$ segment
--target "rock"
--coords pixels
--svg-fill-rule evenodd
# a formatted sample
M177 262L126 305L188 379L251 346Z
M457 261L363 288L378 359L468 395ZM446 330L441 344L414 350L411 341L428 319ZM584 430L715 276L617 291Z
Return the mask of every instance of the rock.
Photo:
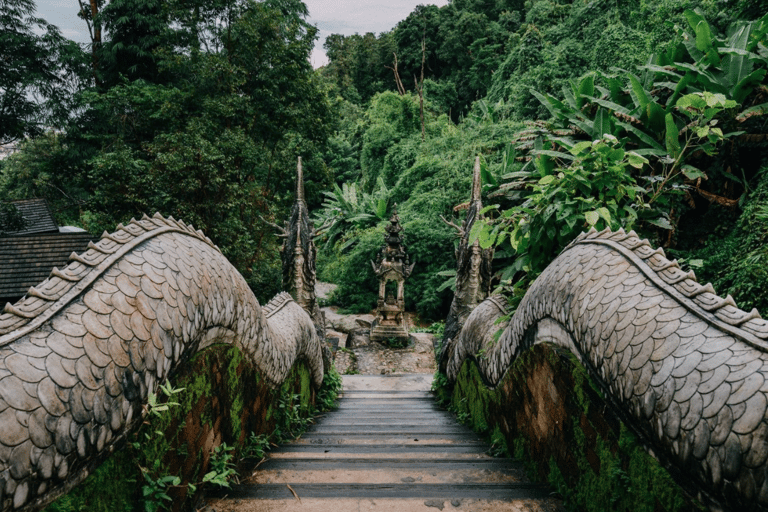
M330 295L337 287L337 285L318 281L316 281L315 288L315 294L317 298L322 299L328 299Z
M344 333L350 333L363 327L367 329L370 329L370 324L374 319L373 315L368 314L364 315L343 315L336 312L335 308L328 308L322 308L326 321L326 325L336 331Z
M350 332L347 341L347 347L350 348L364 347L370 345L370 331L364 330L355 330Z
M424 505L428 507L437 508L442 511L444 507L444 500L441 500L436 499L432 500L428 500L424 502Z

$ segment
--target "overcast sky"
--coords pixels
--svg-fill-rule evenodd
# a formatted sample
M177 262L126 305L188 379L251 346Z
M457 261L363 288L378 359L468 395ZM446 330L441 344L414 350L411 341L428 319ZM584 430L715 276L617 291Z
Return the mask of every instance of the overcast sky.
M314 67L320 67L328 62L322 47L323 43L328 35L335 33L346 35L357 33L363 34L369 32L379 33L390 30L400 21L406 18L417 5L422 4L446 5L449 0L304 0L309 10L309 22L319 27L319 36L311 60ZM90 41L86 23L77 16L78 0L37 0L37 14L60 28L64 36L75 41L85 43Z

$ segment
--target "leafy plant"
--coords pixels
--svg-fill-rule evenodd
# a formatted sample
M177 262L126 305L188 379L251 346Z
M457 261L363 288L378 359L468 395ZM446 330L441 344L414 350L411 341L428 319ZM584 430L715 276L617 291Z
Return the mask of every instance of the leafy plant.
M147 399L147 404L143 406L145 414L160 417L172 407L180 406L179 402L170 401L171 397L182 392L186 388L174 388L167 380L159 386L162 393L166 398L164 401L160 402L157 394L150 392Z
M387 219L389 192L381 177L378 178L378 186L374 192L368 195L357 183L343 183L341 187L334 183L333 190L324 192L326 197L322 209L316 214L316 222L323 227L321 232L326 244L332 245L348 231L353 227L365 228ZM354 244L354 239L350 239L343 245L343 250Z
M340 375L333 364L332 364L330 369L324 374L323 382L320 389L317 394L316 401L316 407L321 411L331 410L336 407L339 393L342 388L342 379Z
M166 493L170 487L177 486L181 483L181 479L177 476L168 475L157 478L153 478L146 472L142 472L146 482L142 489L142 494L145 512L156 512L161 510L165 510L168 503L174 500Z
M181 479L174 475L167 475L160 459L149 460L149 467L145 466L138 458L136 462L146 483L142 487L142 494L145 512L155 512L166 509L167 502L173 500L168 494L168 488L180 485ZM148 393L147 403L143 407L144 417L164 418L172 407L178 407L180 403L170 400L173 396L182 392L185 388L174 388L168 380L160 385L160 389L165 398L163 402L155 393ZM153 437L162 438L166 435L160 430L153 431L144 433L145 440L149 442ZM142 443L135 440L131 446L141 454ZM144 425L150 425L149 421L145 419Z
M249 436L243 452L243 457L246 458L252 457L253 458L262 459L269 449L270 445L269 434L263 433L258 435L254 432L251 432Z
M559 165L551 170L541 163L537 167L541 177L530 185L531 191L522 204L503 210L496 205L485 208L485 212L493 211L497 214L495 220L483 219L475 223L470 234L470 241L479 240L481 247L499 246L508 241L517 258L501 279L511 279L517 271L537 274L553 259L554 255L581 232L587 228L622 227L631 228L640 212L648 208L643 199L643 189L638 186L628 169L641 167L647 163L646 159L636 153L625 151L614 137L609 135L592 142L584 141L573 145L568 154L546 149L535 151L537 155L571 162L570 165Z
M680 130L672 113L666 114L665 119L666 132L665 139L667 154L660 162L665 165L661 179L650 179L649 203L654 202L667 188L668 183L680 174L689 180L708 179L707 174L689 163L691 155L699 151L709 156L716 155L718 143L739 133L724 134L718 124L717 115L725 109L732 109L738 104L733 100L727 100L723 94L704 92L688 94L679 98L675 106L678 111L684 114L689 122Z
M230 447L225 442L220 445L215 447L210 459L210 466L211 470L203 476L202 483L210 483L222 487L230 488L230 480L238 478L238 473L233 462L233 455L234 447Z

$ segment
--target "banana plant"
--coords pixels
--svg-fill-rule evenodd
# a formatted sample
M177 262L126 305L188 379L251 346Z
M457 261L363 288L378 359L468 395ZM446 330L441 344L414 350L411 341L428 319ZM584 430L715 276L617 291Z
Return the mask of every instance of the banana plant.
M383 179L379 176L376 189L369 195L356 183L343 183L341 187L334 183L333 191L324 191L325 199L321 209L316 216L316 222L325 227L321 235L326 244L332 245L349 231L354 228L367 228L387 219L390 191L386 186ZM346 242L343 250L354 244L354 240Z
M767 71L768 57L765 46L768 41L768 14L759 20L738 23L731 27L728 36L722 40L715 37L707 21L699 14L691 10L686 10L685 15L692 33L676 27L683 39L683 43L694 61L693 63L675 62L670 65L677 71L690 76L690 80L687 85L691 92L704 91L721 94L741 105L752 91L763 82Z

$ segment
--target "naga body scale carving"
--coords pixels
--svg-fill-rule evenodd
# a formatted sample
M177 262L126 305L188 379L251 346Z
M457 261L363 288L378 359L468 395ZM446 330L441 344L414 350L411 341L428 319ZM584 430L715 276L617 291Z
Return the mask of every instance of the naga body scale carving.
M491 335L500 328L492 322L505 313L500 300L488 300L473 311L447 363L448 378L454 381L463 361L483 349L484 356L476 361L489 386L498 384L515 358L524 350L539 342L551 342L564 346L577 355L631 426L650 444L655 455L710 499L729 506L768 509L768 323L754 310L748 313L737 308L732 299L718 297L710 285L698 285L692 272L687 273L632 232L591 231L575 240L534 282L496 343ZM481 336L472 325L480 325Z
M70 264L33 289L16 305L7 305L0 319L0 500L2 510L37 509L80 482L141 420L142 403L180 362L213 343L234 343L273 386L282 383L297 358L307 359L314 385L319 387L323 377L321 346L310 316L286 294L280 294L262 309L244 280L208 238L183 223L157 216L132 222L103 237L82 255L72 254Z

